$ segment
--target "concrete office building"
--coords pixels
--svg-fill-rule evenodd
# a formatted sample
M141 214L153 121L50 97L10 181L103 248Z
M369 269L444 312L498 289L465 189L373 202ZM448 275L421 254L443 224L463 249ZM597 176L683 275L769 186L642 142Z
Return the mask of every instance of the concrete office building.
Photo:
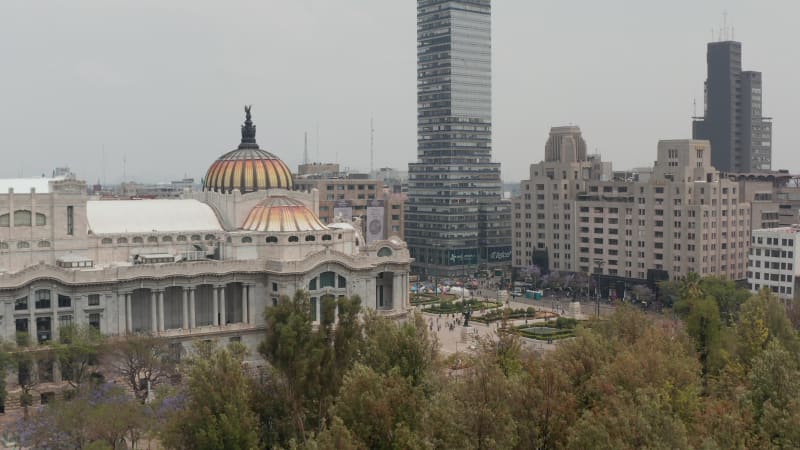
M406 206L405 234L414 263L412 267L419 275L443 277L470 275L480 268L510 265L511 248L510 235L510 203L502 201L502 187L499 163L491 162L491 8L489 0L417 0L418 73L418 162L409 164L408 199Z
M712 148L711 165L723 172L746 172L767 171L771 170L772 138L772 126L771 119L762 115L763 87L761 72L742 71L740 42L726 41L708 43L707 51L707 78L705 84L705 109L704 116L695 118L693 122L693 138L710 140Z
M579 161L577 155L531 165L531 178L521 183L521 195L514 199L514 267L536 264L547 269L574 272L594 272L599 269L604 275L630 281L675 278L694 272L704 275L718 275L738 280L745 278L750 226L750 205L739 200L738 184L723 177L710 165L710 147L708 141L686 140L665 140L658 143L658 156L650 176L644 181L611 178L611 164L593 160ZM555 154L546 152L547 157L555 159Z
M790 301L798 297L797 288L797 278L800 274L800 224L795 226L767 229L753 230L751 240L747 276L748 283L752 292L757 292L763 288L767 288L784 301Z

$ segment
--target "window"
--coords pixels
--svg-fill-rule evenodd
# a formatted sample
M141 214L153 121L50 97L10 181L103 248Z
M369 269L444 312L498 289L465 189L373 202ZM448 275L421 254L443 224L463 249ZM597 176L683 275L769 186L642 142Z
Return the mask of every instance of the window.
M67 235L73 235L74 233L74 210L73 206L67 206Z
M288 239L289 242L299 242L299 238L296 236L290 236Z
M73 316L71 315L60 315L59 318L59 328L63 329L64 328L72 325L73 323Z
M316 237L312 235L308 235L306 236L305 237L305 241L310 242L315 241Z
M266 242L269 243L276 243L278 242L278 238L275 236L269 236L266 238Z
M104 238L101 240L101 244L105 245L109 245L112 244L112 239L110 238Z
M392 250L388 247L382 247L377 253L378 258L379 257L387 257L392 255Z
M345 288L347 284L347 282L346 278L342 276L338 276L338 288Z
M98 294L92 294L88 295L88 305L91 306L99 306L100 302L100 295Z
M272 290L273 292L277 292L278 290L278 284L273 282L272 285Z
M195 235L191 235L191 241L200 241L201 239L200 235L194 234Z
M179 242L185 242L187 241L187 237L184 235L180 235L175 239Z
M17 243L17 248L20 249L30 248L30 244L29 243L24 241L21 241Z
M310 300L310 310L311 320L313 321L317 321L317 297L311 297Z
M118 238L117 241L118 244L126 244L128 243L128 239L123 237L122 238Z
M133 243L139 243L139 244L143 243L143 238L141 237L134 237L133 239Z
M174 239L170 236L164 236L162 239L163 242L172 242L173 240Z
M14 226L31 226L31 212L26 210L18 210L14 212Z
M314 278L309 282L309 291L313 291L317 290L317 280L318 279Z
M242 243L252 243L252 238L248 236L244 237L241 240Z
M51 295L50 291L45 289L35 291L36 298L35 305L36 309L43 309L50 308L51 304Z
M323 241L328 241L332 240L332 236L327 234L325 235L323 235L322 238Z
M27 310L28 308L28 298L26 295L25 297L19 298L15 300L15 305L14 309L17 310Z
M147 238L147 242L150 243L156 243L158 242L158 238L155 236L150 236Z
M44 214L40 213L36 213L36 225L39 226L45 226L46 224L46 217Z
M320 288L330 287L334 287L335 277L335 273L330 271L324 272L320 275Z
M89 326L96 329L96 330L100 330L100 323L101 317L100 313L92 313L90 314L89 315Z
M71 307L71 297L62 294L58 294L57 298L58 300L58 307L61 308L66 308Z

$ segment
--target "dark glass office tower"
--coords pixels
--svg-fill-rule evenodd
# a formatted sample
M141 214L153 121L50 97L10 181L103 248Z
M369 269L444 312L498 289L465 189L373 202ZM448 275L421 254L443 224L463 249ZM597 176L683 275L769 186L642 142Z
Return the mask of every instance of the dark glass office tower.
M491 0L418 0L418 78L418 162L409 164L408 198L405 216L405 237L415 262L412 269L422 276L453 277L472 274L479 269L511 265L510 202L503 201L499 163L491 162Z
M707 79L705 83L705 112L703 117L694 118L693 127L693 138L711 140L712 165L720 171L729 172L751 172L771 170L772 137L772 127L771 118L762 116L762 81L760 72L741 71L741 43L734 41L709 42L707 52Z

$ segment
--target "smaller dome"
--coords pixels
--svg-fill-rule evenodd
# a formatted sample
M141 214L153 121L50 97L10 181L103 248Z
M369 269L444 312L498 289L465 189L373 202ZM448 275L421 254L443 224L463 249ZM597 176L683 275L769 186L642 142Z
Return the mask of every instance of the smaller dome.
M296 232L321 231L329 229L320 222L319 218L300 201L283 196L275 196L266 198L253 207L242 225L242 229L251 231L272 232Z

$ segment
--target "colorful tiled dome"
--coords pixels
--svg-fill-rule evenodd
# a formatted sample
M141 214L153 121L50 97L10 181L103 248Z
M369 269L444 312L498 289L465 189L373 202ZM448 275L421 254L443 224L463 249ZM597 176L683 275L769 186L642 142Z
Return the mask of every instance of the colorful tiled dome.
M322 231L328 228L320 222L318 217L301 202L287 197L277 196L264 199L251 209L242 226L244 230L268 232L293 232Z
M293 189L293 178L291 172L284 162L272 153L260 149L255 139L256 128L251 119L250 107L245 107L246 117L245 124L241 126L242 140L238 148L223 155L212 164L208 170L203 182L203 190L229 193L236 189L243 193L276 188Z

